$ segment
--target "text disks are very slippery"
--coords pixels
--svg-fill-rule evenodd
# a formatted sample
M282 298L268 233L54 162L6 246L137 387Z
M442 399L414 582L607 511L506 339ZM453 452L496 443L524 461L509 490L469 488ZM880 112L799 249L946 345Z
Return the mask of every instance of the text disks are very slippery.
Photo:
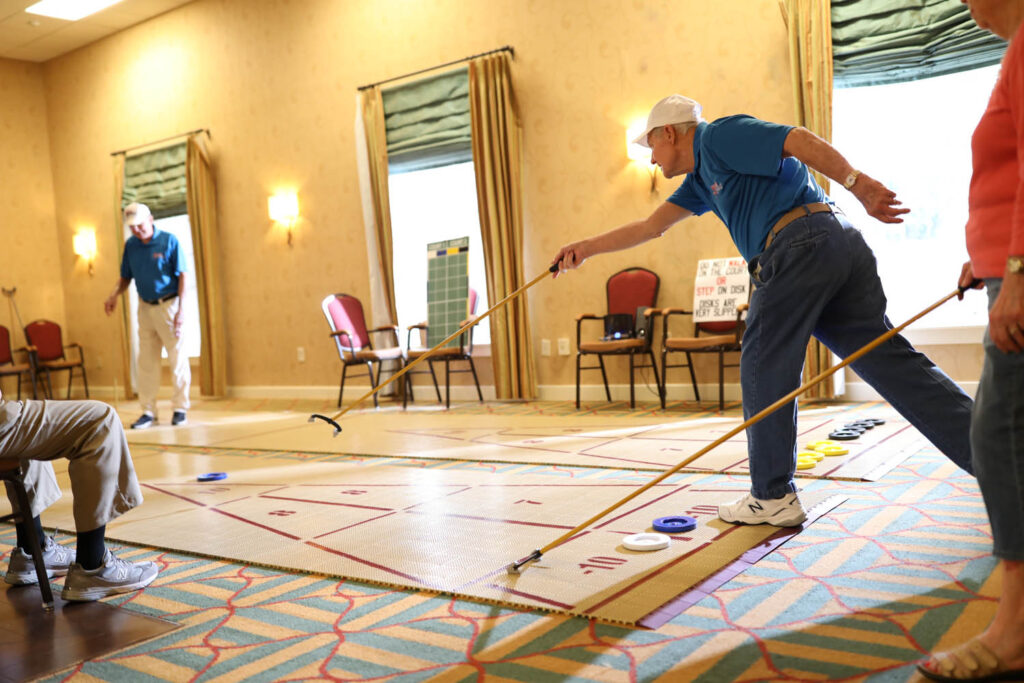
M735 319L737 305L746 302L748 297L749 279L746 261L739 257L700 260L698 263L694 294L694 320L700 322L706 322Z

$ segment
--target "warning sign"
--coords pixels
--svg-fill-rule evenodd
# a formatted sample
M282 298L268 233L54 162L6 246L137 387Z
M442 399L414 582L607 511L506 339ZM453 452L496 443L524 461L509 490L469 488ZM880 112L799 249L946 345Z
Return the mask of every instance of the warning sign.
M726 258L699 260L695 282L693 316L695 323L706 322L736 320L736 305L749 301L749 277L746 261L739 257Z

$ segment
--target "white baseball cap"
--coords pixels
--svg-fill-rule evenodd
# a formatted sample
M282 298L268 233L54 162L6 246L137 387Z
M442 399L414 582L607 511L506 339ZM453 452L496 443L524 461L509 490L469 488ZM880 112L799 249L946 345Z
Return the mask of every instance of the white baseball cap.
M632 141L633 143L650 148L647 139L650 132L663 126L682 123L698 123L704 120L701 115L702 109L700 104L694 100L678 94L672 94L660 101L651 109L644 132Z
M125 207L124 212L124 223L126 226L134 224L139 224L152 217L151 212L147 205L140 203L132 203Z

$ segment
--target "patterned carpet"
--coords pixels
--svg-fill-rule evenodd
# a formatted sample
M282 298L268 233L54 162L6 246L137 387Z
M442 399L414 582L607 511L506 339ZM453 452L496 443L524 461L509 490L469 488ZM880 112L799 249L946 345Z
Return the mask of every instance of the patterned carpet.
M825 488L850 496L846 503L744 573L656 631L634 630L577 618L525 612L428 594L395 590L139 548L126 548L123 557L155 559L165 568L152 587L111 602L180 623L184 627L165 636L83 665L44 680L135 681L335 680L438 681L727 681L916 680L912 663L928 651L957 643L981 630L994 612L1000 577L992 574L991 539L983 504L974 481L930 447L919 451L878 483L812 482L806 488ZM512 404L508 409L557 414L562 404ZM14 542L9 526L0 536L4 551ZM485 411L506 408L490 404L465 408ZM275 409L321 409L317 406L280 406Z

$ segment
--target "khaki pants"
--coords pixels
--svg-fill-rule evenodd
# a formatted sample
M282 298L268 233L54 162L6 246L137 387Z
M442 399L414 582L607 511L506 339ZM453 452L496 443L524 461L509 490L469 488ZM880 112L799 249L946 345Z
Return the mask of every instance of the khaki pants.
M172 410L187 411L190 405L188 396L191 377L189 359L184 346L186 331L182 331L182 337L174 337L174 318L178 310L180 298L175 297L166 301L152 305L140 300L138 307L138 331L139 337L138 360L138 391L141 410L158 418L156 399L161 379L161 348L167 349L174 391L172 402Z
M68 458L73 500L73 512L77 532L94 530L142 503L142 497L121 422L113 408L98 401L35 401L7 402L0 400L0 458L21 460L33 516L37 516L62 496L50 460Z

